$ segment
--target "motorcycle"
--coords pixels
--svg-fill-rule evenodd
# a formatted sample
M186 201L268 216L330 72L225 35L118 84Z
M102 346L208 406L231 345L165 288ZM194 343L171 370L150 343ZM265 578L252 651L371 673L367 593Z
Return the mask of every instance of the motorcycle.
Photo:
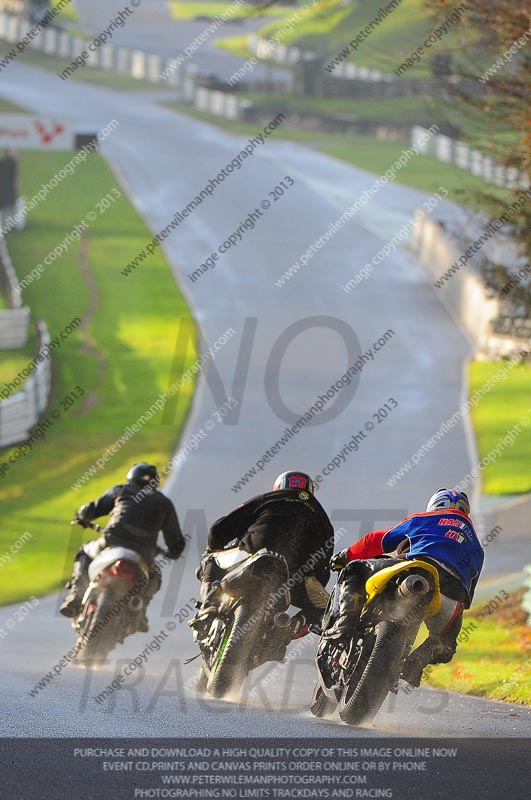
M369 577L365 583L365 598L357 621L347 642L343 637L337 640L327 634L338 614L340 575L323 619L323 633L318 646L316 657L318 679L313 692L310 711L317 717L330 716L338 707L340 718L346 723L355 725L372 720L382 705L388 693L395 690L406 659L411 651L422 622L437 614L441 604L439 577L436 567L419 558L392 563ZM362 574L364 561L359 561L358 568Z
M93 557L88 570L90 583L83 597L81 613L71 621L77 634L75 662L88 668L97 662L103 663L108 654L117 644L121 644L127 636L135 634L140 630L145 611L145 601L143 593L150 580L149 567L139 553L126 547L108 547ZM90 528L97 532L101 532L101 527L95 523L83 521L82 526ZM84 547L90 557L91 542ZM166 552L160 548L156 548L160 555ZM73 520L71 524L80 524L80 520Z
M237 692L250 671L269 661L282 661L289 643L302 625L301 620L286 613L291 601L287 583L290 575L285 557L264 548L251 555L236 547L211 555L226 573L220 583L221 599L216 613L198 613L189 623L202 657L202 666L195 686L199 692L209 694L215 698L223 698Z

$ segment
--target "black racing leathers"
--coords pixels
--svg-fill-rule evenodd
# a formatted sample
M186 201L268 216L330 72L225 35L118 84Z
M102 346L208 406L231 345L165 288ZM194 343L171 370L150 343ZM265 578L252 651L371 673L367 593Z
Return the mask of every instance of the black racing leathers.
M234 539L238 540L240 548L252 554L264 547L285 556L291 576L311 561L315 562L306 574L315 576L323 585L327 584L330 575L329 562L333 553L334 531L327 514L314 496L303 490L288 489L272 491L255 497L226 516L219 519L211 526L208 537L209 549L220 550Z
M128 483L110 488L100 498L81 507L77 515L83 519L92 521L102 516L110 515L104 531L104 537L108 547L121 546L136 550L149 564L156 556L156 545L159 532L162 532L168 551L169 557L175 559L181 555L185 544L176 512L172 501L156 489L146 488L134 483Z

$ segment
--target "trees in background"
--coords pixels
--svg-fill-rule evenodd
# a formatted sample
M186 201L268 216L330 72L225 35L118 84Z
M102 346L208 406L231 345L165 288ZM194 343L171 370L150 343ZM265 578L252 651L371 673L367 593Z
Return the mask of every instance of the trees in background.
M455 47L452 56L452 75L442 76L453 100L463 104L464 113L469 113L482 128L483 146L490 150L494 159L505 166L514 167L531 183L531 0L464 0L459 4L467 7L459 25L459 37L462 47ZM531 202L527 202L515 216L510 226L511 237L520 244L527 260L531 259ZM424 0L436 20L449 13L460 0ZM488 198L493 217L500 217L505 209L505 202L493 192ZM516 198L521 195L521 190L513 189L512 193Z

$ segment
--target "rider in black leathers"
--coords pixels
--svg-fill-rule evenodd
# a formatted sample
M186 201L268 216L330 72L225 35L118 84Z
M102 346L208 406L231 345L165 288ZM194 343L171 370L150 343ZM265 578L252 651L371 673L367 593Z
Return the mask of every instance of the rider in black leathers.
M75 518L82 524L109 514L109 520L101 537L82 546L75 556L72 578L69 585L70 591L60 608L61 614L72 619L81 612L82 600L89 583L88 569L91 562L104 548L121 546L134 550L140 554L150 569L150 581L143 594L147 605L161 585L161 573L154 561L157 551L157 535L162 532L167 548L169 558L176 559L182 554L185 544L176 511L171 500L157 490L159 479L157 468L144 462L133 465L127 475L127 483L113 486L97 500L81 506ZM143 624L147 631L147 620Z
M253 498L213 524L209 532L207 553L197 573L202 580L201 595L203 601L201 612L212 612L216 610L219 591L219 581L224 573L211 554L224 548L234 539L234 546L253 554L263 547L285 556L290 575L295 577L295 584L291 590L293 604L302 610L301 620L306 628L311 624L319 624L327 596L324 589L330 576L329 561L333 552L334 531L328 516L314 495L313 481L306 473L290 471L279 475L271 491ZM314 587L313 602L308 594L307 578L312 578ZM315 606L316 598L322 602Z

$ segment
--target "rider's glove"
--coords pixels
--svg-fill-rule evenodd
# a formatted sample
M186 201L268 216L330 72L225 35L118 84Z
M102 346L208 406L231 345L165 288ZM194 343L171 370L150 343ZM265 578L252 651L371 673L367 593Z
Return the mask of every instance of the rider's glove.
M310 631L310 624L307 620L305 614L300 610L292 619L291 623L292 639L294 640L302 638L306 636Z
M340 571L349 563L348 554L348 548L344 549L346 550L341 551L333 556L330 561L330 567L332 571Z
M401 541L396 549L396 554L397 558L404 558L407 553L409 552L411 543L408 537L407 537Z

